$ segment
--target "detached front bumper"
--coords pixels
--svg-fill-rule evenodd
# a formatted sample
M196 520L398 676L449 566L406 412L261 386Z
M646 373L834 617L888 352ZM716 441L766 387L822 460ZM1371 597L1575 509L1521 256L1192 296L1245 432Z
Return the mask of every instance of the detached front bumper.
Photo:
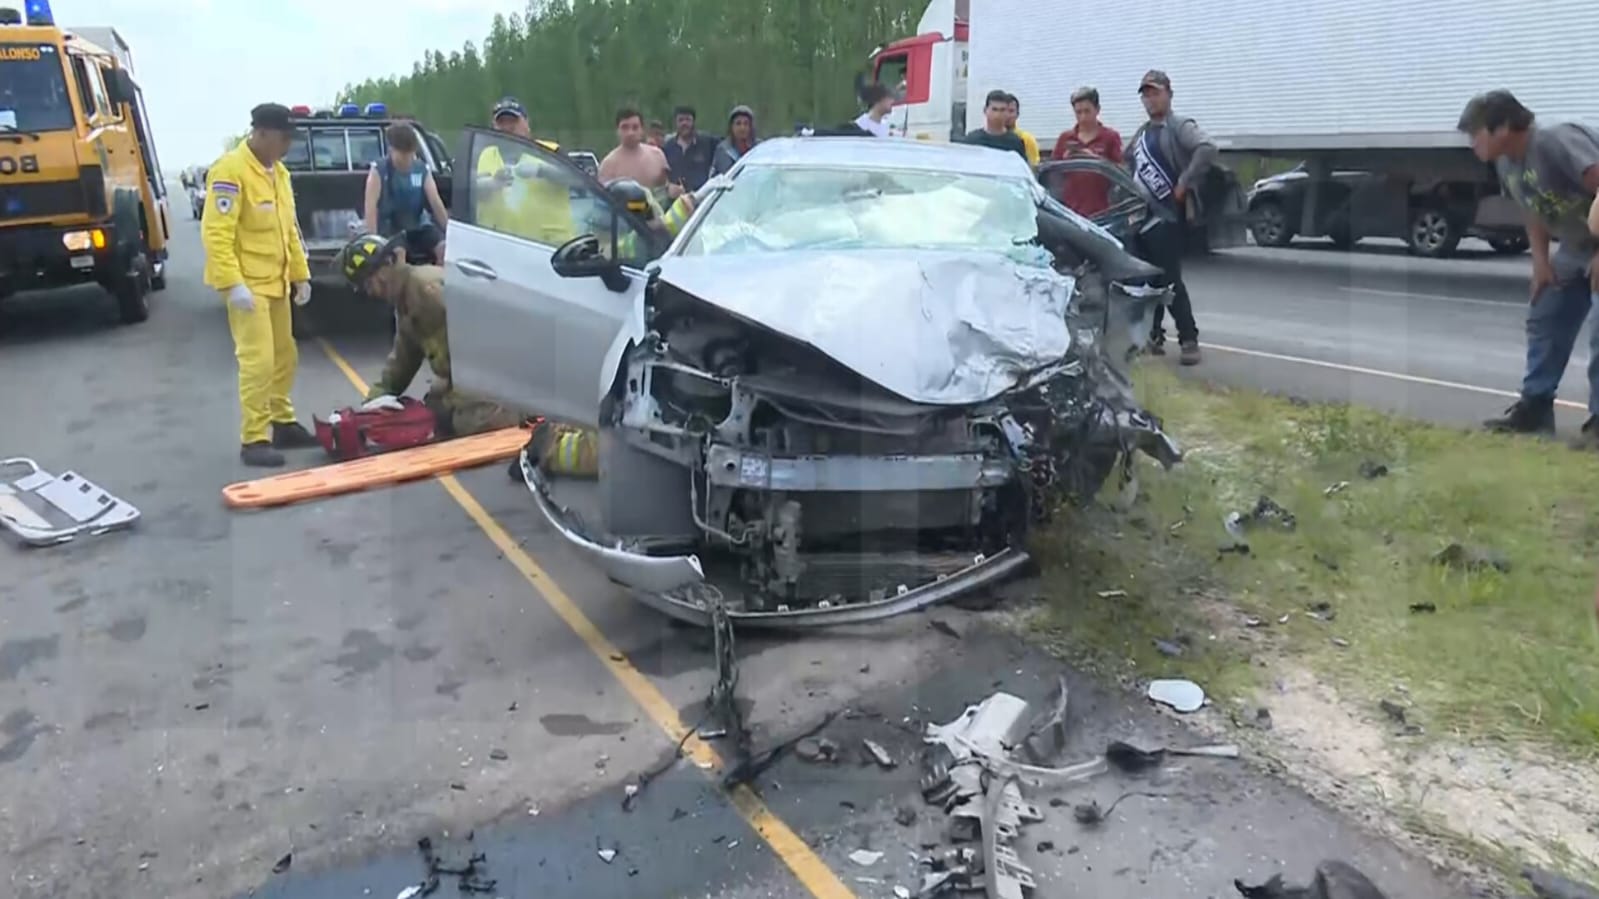
M40 226L0 226L0 295L26 290L48 289L106 280L115 274L114 251L117 241L115 230L108 225Z
M711 619L710 604L719 591L705 579L703 566L696 555L651 555L618 543L610 546L583 532L567 511L551 498L546 477L523 451L520 464L524 480L545 520L568 542L614 582L630 590L643 603L671 617L691 624L708 625ZM727 615L738 627L777 630L813 629L867 623L926 608L999 582L1020 570L1030 559L1022 550L1007 549L991 555L975 554L969 566L916 587L902 587L895 595L878 600L775 612L730 610Z

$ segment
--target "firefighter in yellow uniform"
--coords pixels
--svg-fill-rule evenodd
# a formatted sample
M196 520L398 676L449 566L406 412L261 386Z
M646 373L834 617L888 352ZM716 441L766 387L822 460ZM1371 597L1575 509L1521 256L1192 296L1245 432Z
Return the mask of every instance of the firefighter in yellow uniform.
M215 162L209 169L201 229L206 258L204 282L224 297L237 360L241 420L241 461L253 467L278 467L286 463L280 449L317 447L317 440L298 422L290 397L299 358L292 330L290 302L303 306L310 298L310 271L298 224L289 174L281 162L290 147L294 132L288 107L269 103L253 108L251 135Z
M569 189L576 181L561 176L558 168L530 153L520 155L512 160L505 159L500 146L490 145L479 154L475 169L475 186L478 194L476 219L479 226L557 247L579 234L572 212ZM493 109L493 127L498 131L532 141L551 153L559 153L558 143L532 137L524 107L515 98L505 97Z

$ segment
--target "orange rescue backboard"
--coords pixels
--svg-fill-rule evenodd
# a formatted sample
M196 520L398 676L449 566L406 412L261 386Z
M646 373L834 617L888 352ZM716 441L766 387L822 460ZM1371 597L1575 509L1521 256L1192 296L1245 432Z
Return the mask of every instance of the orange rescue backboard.
M528 443L529 431L523 428L508 428L485 433L314 468L229 485L222 490L225 505L234 508L255 508L283 505L418 479L512 458Z

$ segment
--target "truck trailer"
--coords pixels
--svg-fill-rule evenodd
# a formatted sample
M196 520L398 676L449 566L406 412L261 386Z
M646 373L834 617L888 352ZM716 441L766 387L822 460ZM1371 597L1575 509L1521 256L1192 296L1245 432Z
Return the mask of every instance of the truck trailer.
M1161 68L1172 78L1175 110L1197 119L1218 145L1224 161L1263 157L1302 165L1290 174L1257 182L1250 198L1256 242L1281 246L1296 236L1327 237L1346 245L1365 237L1399 237L1421 256L1448 256L1464 236L1483 237L1505 252L1525 248L1521 214L1501 191L1492 169L1476 160L1455 123L1469 98L1488 89L1508 88L1544 122L1599 122L1599 65L1578 52L1551 51L1551 46L1578 48L1599 45L1599 18L1588 0L1542 0L1525 15L1505 16L1503 7L1472 0L1418 0L1400 5L1371 0L1305 0L1287 8L1233 0L1196 4L1167 0L1130 4L1102 0L931 0L915 34L877 48L868 65L877 81L901 90L892 125L911 138L945 141L981 124L983 98L992 89L1008 90L1021 100L1020 123L1046 147L1074 122L1069 96L1079 86L1095 86L1102 96L1102 120L1129 138L1145 117L1136 92L1144 71Z

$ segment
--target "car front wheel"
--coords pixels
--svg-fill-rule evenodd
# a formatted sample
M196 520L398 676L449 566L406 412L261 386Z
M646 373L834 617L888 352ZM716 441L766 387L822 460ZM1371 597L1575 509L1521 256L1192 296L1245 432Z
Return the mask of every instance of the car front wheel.
M1292 240L1294 233L1288 222L1286 212L1281 203L1273 200L1266 200L1257 204L1252 212L1250 229L1256 243L1261 246L1280 247L1288 245Z
M1460 229L1445 210L1437 207L1423 206L1415 209L1412 214L1407 235L1407 243L1412 253L1426 258L1442 258L1453 254L1461 238Z

